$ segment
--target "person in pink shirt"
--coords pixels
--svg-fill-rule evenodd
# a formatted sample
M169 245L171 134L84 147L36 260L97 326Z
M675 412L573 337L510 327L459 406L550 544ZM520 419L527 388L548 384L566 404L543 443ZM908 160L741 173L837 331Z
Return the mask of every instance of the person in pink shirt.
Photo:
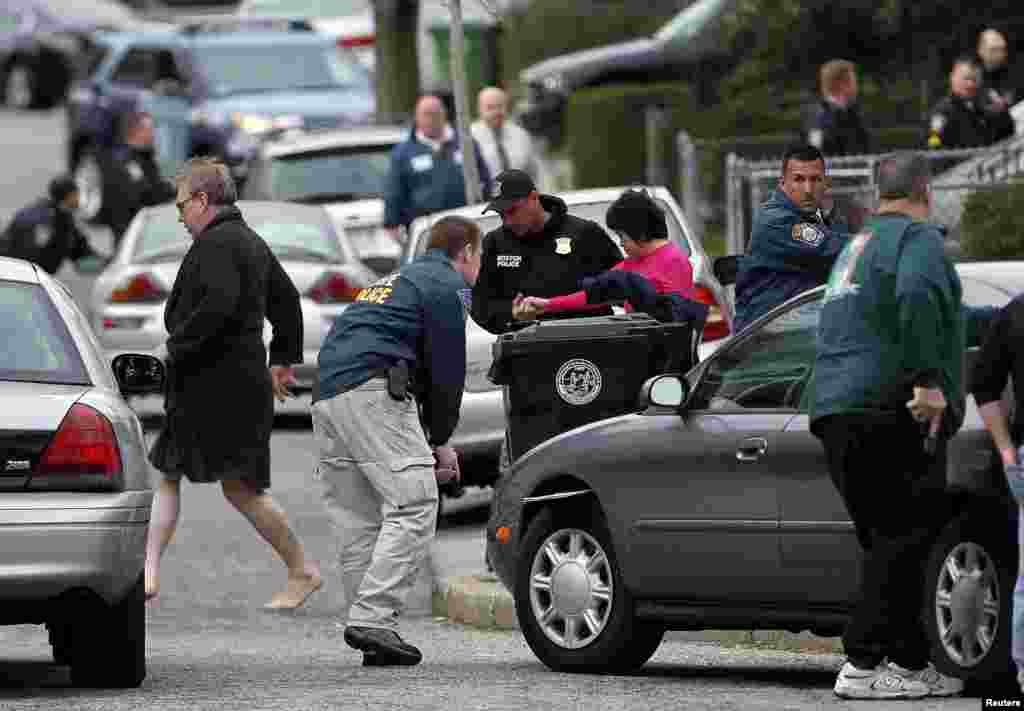
M627 190L608 208L605 223L619 235L627 257L611 270L637 273L651 281L658 294L676 293L686 299L695 300L692 267L686 254L668 238L666 217L655 201L644 190ZM586 293L582 290L571 294L550 298L518 296L513 305L520 318L532 319L542 314L569 311L584 311L601 305L587 303ZM626 303L626 311L632 311L631 305Z

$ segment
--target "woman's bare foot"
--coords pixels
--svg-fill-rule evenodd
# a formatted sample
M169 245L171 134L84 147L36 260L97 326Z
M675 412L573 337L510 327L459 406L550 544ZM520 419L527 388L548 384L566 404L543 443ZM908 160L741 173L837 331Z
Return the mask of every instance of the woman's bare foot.
M286 590L273 596L270 602L263 607L269 610L294 610L302 606L307 598L322 587L322 579L319 568L312 564L308 564L300 576L289 576Z

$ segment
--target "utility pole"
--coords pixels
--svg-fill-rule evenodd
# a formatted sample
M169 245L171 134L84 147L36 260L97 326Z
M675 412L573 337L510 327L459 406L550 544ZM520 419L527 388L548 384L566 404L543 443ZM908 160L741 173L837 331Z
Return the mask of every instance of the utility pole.
M466 94L467 88L464 59L464 48L465 44L461 0L447 0L451 16L450 41L450 51L451 73L456 111L456 127L463 158L462 162L467 204L475 204L483 201L474 143L469 132L469 102Z

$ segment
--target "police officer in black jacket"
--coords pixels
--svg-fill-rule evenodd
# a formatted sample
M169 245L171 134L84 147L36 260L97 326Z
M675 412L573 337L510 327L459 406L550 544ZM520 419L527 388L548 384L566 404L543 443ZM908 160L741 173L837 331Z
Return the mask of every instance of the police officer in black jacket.
M1009 109L1019 100L1019 93L1012 80L1008 59L1008 46L1005 37L997 30L990 28L985 30L979 35L978 52L981 70L981 83L979 94L982 104L990 120L993 133L993 143L1015 135L1015 122Z
M955 60L950 76L950 95L943 99L930 114L927 147L935 149L956 149L986 146L993 142L993 133L990 121L978 97L979 79L979 69L975 61L967 56Z
M49 183L48 197L42 198L18 211L0 239L0 254L34 262L51 274L55 274L66 259L78 261L86 257L97 257L86 238L74 223L73 212L79 205L79 188L70 176L59 176Z
M122 142L113 149L111 156L110 198L109 202L110 226L114 234L115 244L119 244L121 238L136 214L142 208L173 201L175 193L173 185L162 177L154 154L154 132L153 119L147 112L130 113L124 118Z
M582 278L593 276L610 269L622 260L622 253L608 235L597 223L570 215L564 202L557 197L539 194L532 179L526 172L513 169L502 173L495 180L495 197L484 211L493 210L501 215L504 224L484 237L481 271L472 293L471 314L475 321L488 331L499 334L512 329L518 312L513 309L519 296L551 297L577 291ZM611 314L610 306L586 311L585 315Z

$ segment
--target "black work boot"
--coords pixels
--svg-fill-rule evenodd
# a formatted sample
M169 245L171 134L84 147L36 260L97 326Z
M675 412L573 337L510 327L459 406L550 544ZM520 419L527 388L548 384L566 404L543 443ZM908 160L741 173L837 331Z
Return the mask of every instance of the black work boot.
M391 666L395 665L410 666L418 664L423 657L419 649L403 641L397 633L391 630L353 626L347 626L344 632L344 640L350 647L364 652L364 666Z

